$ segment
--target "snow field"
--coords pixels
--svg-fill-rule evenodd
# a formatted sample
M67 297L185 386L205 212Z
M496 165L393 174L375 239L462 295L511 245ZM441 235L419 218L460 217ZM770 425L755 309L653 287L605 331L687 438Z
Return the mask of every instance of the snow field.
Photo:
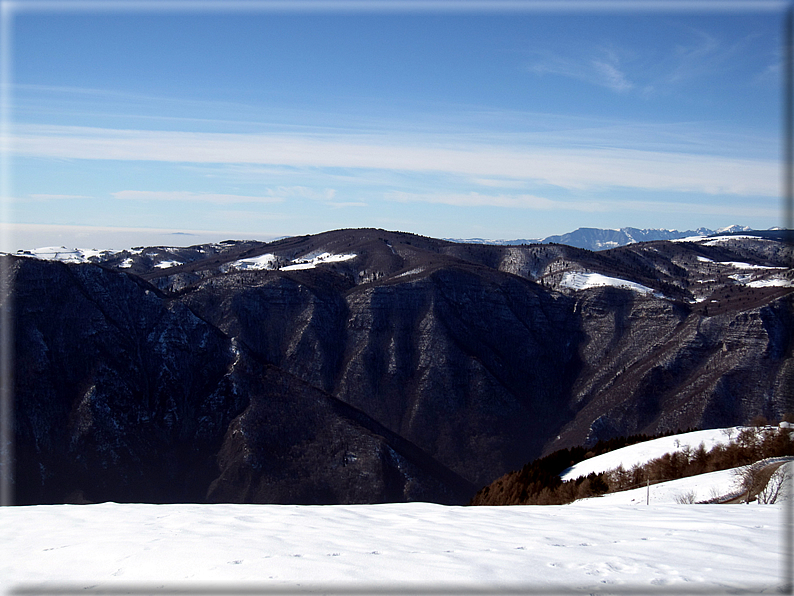
M570 272L566 272L560 284L561 287L578 290L596 287L608 287L608 286L631 290L644 295L655 292L650 288L641 284L618 278L611 277L596 273Z
M267 253L267 254L235 261L228 266L228 268L238 270L264 270L273 269L276 256L271 253Z
M285 267L281 267L281 271L289 271L315 268L319 263L326 263L341 262L355 258L357 254L332 254L327 252L323 252L318 254L311 254L292 261L294 264Z
M651 440L621 448L580 462L563 472L560 476L563 481L570 480L593 473L599 473L615 469L621 465L627 470L631 469L634 465L641 465L651 460L661 456L688 448L695 451L702 442L707 452L719 444L728 444L732 438L736 438L743 427L733 427L728 429L714 429L690 432Z
M5 587L50 589L60 583L75 588L111 589L150 581L177 587L210 585L278 587L435 587L561 589L604 593L657 588L774 591L782 584L782 506L741 505L652 505L648 507L609 505L601 498L563 506L451 507L425 503L341 506L99 504L14 507L0 509L0 576Z
M282 271L290 271L312 269L322 263L330 263L346 261L355 258L357 254L332 254L328 252L320 252L305 255L297 259L293 260L291 265L283 266L279 269ZM274 254L269 253L260 256L237 260L227 266L229 269L240 270L269 270L274 269L277 258Z
M704 501L719 496L728 495L738 489L737 473L740 468L713 472L651 485L629 490L606 494L596 498L601 505L640 505L645 506L647 501L651 504L664 504L669 505L678 503L681 498L689 495L693 496L694 501Z

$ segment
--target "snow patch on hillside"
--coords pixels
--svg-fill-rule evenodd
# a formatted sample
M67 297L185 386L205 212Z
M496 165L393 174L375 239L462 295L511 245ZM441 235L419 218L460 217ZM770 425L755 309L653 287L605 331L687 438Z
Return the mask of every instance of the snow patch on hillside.
M759 240L759 236L747 235L731 235L729 236L721 236L711 237L704 239L700 239L705 241L701 242L706 246L717 246L723 243L738 240L746 240L750 239L755 240Z
M794 287L794 281L778 277L773 277L765 279L750 282L745 285L755 288L768 287Z
M631 290L643 294L655 294L653 289L638 283L618 278L611 277L596 273L570 272L566 272L560 284L561 287L576 290L580 290L597 287L614 287Z
M760 240L759 236L747 235L728 235L724 236L689 236L681 238L671 239L670 242L682 242L699 243L708 246L716 246L722 243L737 240L747 240L745 239Z
M400 274L393 276L393 280L394 279L405 277L421 273L425 271L425 267L420 266L420 267L415 268Z
M275 268L276 255L268 253L259 256L237 260L229 264L226 268L231 269L244 271L249 270L270 270Z
M172 267L184 264L184 263L179 261L173 260L170 260L166 261L162 261L154 266L157 268L159 268L163 269Z
M718 263L721 264L728 265L735 268L744 269L764 270L777 269L786 269L783 267L765 266L746 263L742 262L728 261L723 261Z
M292 261L292 265L281 267L281 271L290 271L316 268L315 267L320 264L346 261L355 258L357 254L332 254L328 252L312 253Z

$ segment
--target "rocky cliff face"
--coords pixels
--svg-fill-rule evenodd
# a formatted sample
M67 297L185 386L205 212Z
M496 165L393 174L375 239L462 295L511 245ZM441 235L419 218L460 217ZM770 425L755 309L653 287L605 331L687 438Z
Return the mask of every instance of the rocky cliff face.
M16 493L18 503L89 501L344 503L415 500L462 503L491 480L551 450L626 434L739 424L760 413L772 419L793 410L791 250L775 239L705 239L697 243L649 242L597 253L560 245L500 246L464 245L382 230L345 230L266 243L247 242L178 249L151 248L106 255L101 263L72 264L11 257L14 282Z

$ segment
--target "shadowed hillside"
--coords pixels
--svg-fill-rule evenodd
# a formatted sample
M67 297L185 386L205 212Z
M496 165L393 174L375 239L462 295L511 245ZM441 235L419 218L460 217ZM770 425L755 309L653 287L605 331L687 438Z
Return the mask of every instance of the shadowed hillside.
M597 253L562 245L506 246L459 244L404 233L365 229L336 231L267 243L234 241L186 248L155 247L111 253L89 263L69 264L13 256L16 365L15 373L18 502L61 502L68 499L105 500L342 503L412 500L464 503L480 487L544 454L576 445L593 446L616 436L743 424L759 413L775 419L792 408L792 302L791 250L778 240L762 238L640 243Z

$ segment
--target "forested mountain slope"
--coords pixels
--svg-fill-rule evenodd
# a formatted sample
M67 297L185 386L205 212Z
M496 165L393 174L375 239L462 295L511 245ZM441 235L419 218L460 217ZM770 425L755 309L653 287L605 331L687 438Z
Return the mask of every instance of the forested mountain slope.
M403 233L366 229L342 230L266 243L249 241L181 248L154 247L103 254L92 262L67 264L26 257L7 257L14 273L16 492L18 502L59 502L70 500L343 503L412 500L465 503L479 487L546 452L621 435L740 424L761 413L771 419L793 410L791 249L778 240L745 236L640 243L596 253L563 245L506 246L461 244Z

